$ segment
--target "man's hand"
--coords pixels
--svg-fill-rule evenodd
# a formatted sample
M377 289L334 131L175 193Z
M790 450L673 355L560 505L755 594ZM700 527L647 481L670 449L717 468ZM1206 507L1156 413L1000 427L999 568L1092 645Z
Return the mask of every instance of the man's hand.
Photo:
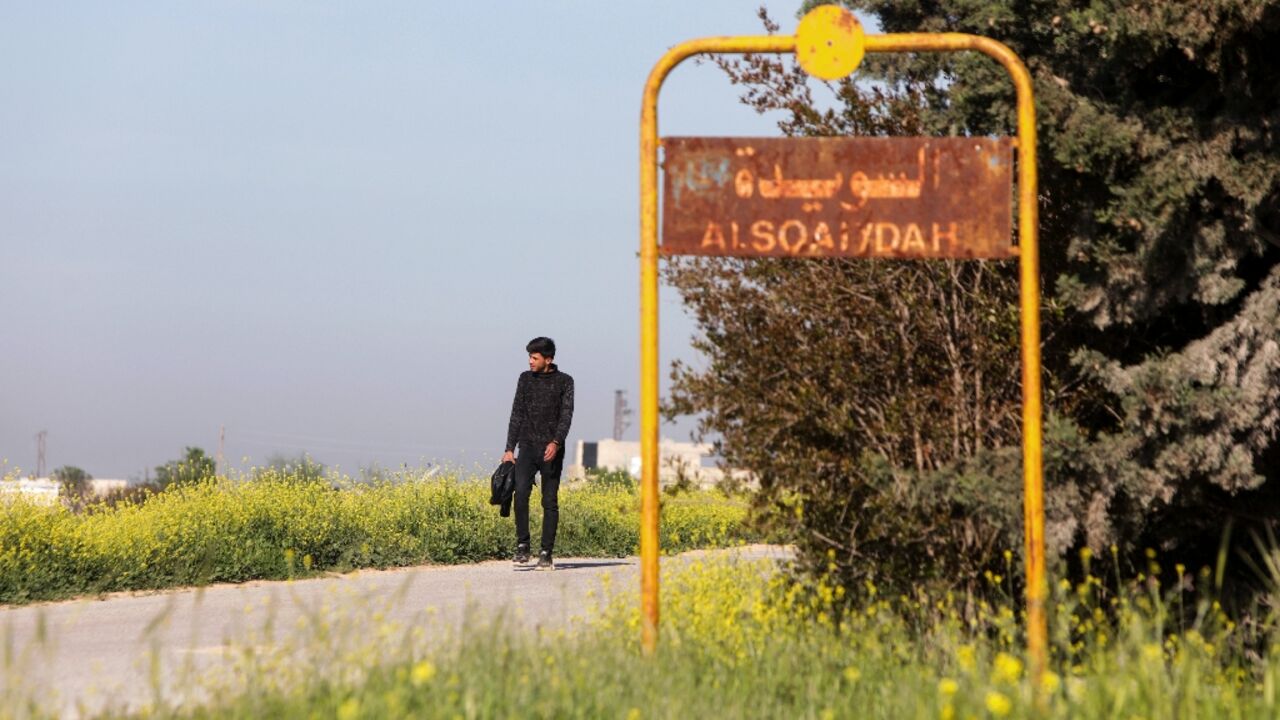
M544 452L544 461L551 461L557 454L559 446L555 441L548 444Z
M502 457L501 462L502 463L512 462L513 464L515 461L515 456L513 451L506 451Z

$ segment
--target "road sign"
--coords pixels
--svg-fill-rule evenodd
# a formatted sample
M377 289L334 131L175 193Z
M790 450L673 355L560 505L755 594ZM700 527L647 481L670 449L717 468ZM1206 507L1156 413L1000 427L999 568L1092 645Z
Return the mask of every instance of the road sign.
M1031 676L1039 679L1047 668L1047 636L1042 445L1042 415L1037 160L1034 92L1028 68L1010 48L990 38L962 33L897 33L866 35L853 15L841 7L825 3L811 10L800 22L796 35L710 37L683 42L669 49L655 65L646 81L641 109L640 156L640 388L642 478L641 483L641 566L642 644L649 653L656 648L659 621L658 356L659 201L658 160L660 144L657 117L658 95L667 76L681 61L696 55L771 53L794 54L802 69L817 78L831 81L853 71L866 53L939 52L979 51L998 61L1007 71L1017 92L1017 141L991 156L1009 172L1008 147L1018 149L1018 247L1007 247L995 238L1008 236L994 230L976 246L959 239L955 244L974 253L966 257L1017 257L1019 264L1023 409L1024 530L1026 571L1027 641ZM800 200L800 212L819 213L824 209L802 207L804 202L833 202L838 187L847 183L853 203L880 204L909 199L919 178L921 196L929 184L924 172L912 177L908 152L903 169L868 170L860 165L834 168L841 173L861 172L864 178L842 177L831 186L831 197L795 197L825 193L834 175L799 173L800 169L780 162L751 177L752 192L773 200ZM821 234L817 224L806 228L805 242L799 242L800 228L773 220L773 229L758 227L774 241L759 240L768 253L819 246L825 253L828 232L832 249L842 242L829 221ZM897 255L892 255L893 233L886 227L880 242L886 253L896 257L942 257L944 235L938 234L936 255L920 254L917 238L891 219L897 226ZM737 189L738 170L714 165L683 176L686 189L691 179L696 190L702 187L702 177L715 177L720 185ZM917 223L926 253L933 252L933 238ZM720 242L714 231L707 241L707 226L695 244ZM666 252L678 252L680 240L672 234ZM861 242L862 234L853 234L842 252L847 254L850 243ZM970 202L989 202L963 188ZM738 249L741 253L743 225L739 224ZM677 163L670 162L671 176L677 174ZM772 184L761 186L762 176ZM877 241L873 227L870 243Z
M665 138L662 253L669 255L935 258L1016 258L1018 247L1012 243L1012 139L1004 138L925 137L783 138Z

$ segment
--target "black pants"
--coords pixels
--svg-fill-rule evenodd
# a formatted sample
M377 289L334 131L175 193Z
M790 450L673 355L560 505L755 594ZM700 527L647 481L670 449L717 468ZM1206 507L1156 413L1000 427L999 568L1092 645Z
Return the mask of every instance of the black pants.
M528 546L530 542L529 521L529 504L535 472L541 476L541 504L543 511L541 549L549 552L553 551L558 525L558 490L565 452L563 448L559 448L555 457L548 462L543 459L546 443L535 447L525 447L522 443L514 470L514 513L518 543Z

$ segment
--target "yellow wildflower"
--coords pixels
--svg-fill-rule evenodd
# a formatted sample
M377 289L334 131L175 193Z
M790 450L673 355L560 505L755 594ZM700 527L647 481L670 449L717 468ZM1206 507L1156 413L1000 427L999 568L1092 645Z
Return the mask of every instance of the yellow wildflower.
M350 697L338 707L337 717L341 720L352 720L359 716L360 708L360 701L355 697Z
M1016 658L1006 653L1002 652L997 654L994 662L992 675L993 681L1014 684L1020 679L1023 667L1022 662Z
M971 645L961 645L957 651L957 661L961 669L967 671L971 671L975 668L976 662L976 657L975 648Z
M958 682L956 680L949 678L942 678L938 684L938 690L941 695L949 697L954 695L958 692L959 686Z
M434 664L429 661L422 661L414 664L411 674L411 680L414 686L420 686L432 680L436 674L436 668Z
M1012 708L1012 703L1008 697L1001 693L993 690L987 693L985 699L986 708L994 715L998 717L1003 717L1009 714Z

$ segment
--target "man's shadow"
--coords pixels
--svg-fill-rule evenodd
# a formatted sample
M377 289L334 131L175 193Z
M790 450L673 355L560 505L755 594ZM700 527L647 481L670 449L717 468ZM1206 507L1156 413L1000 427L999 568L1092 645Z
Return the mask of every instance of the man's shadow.
M633 566L636 562L623 560L601 560L599 561L583 561L555 562L553 570L557 571L564 570L573 570L620 566ZM523 572L536 571L536 565L519 566L514 569L519 572Z

